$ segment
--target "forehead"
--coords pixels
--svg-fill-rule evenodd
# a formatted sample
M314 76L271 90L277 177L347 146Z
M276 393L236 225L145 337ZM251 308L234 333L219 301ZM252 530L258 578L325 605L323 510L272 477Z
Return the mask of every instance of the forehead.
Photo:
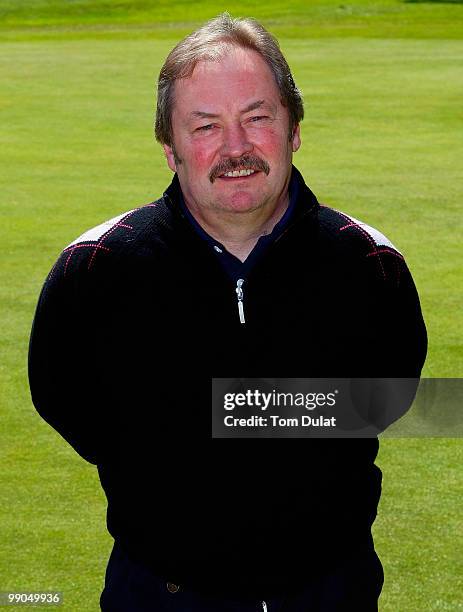
M184 114L194 110L219 110L230 111L231 109L250 102L253 98L267 102L274 105L281 105L280 96L273 73L263 58L255 51L234 46L228 48L222 57L216 61L203 60L197 63L190 77L176 80L174 88L174 110ZM201 104L205 108L198 108Z

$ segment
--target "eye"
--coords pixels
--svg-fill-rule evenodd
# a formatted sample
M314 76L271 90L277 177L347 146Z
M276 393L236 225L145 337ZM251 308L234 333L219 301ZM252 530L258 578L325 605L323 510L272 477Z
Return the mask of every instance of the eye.
M258 122L269 118L266 116L253 116L255 117L251 117L250 120L252 122Z
M201 126L197 128L196 127L196 131L207 131L211 130L214 126L213 124L206 124L208 125Z

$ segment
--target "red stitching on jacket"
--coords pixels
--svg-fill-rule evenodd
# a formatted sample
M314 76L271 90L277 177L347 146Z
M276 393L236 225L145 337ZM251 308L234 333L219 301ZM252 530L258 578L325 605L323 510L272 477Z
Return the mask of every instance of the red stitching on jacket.
M100 245L96 245L93 243L88 244L76 244L71 246L64 249L63 253L69 252L69 256L67 258L65 263L63 276L66 276L68 265L71 259L74 252L77 248L87 248L92 247L96 249L101 249L106 251L110 251L110 248Z
M67 270L68 265L71 258L74 252L77 245L73 245L73 249L72 247L66 260L66 261L64 269L64 276L66 276Z
M402 260L404 260L403 256L399 253L393 250L385 249L378 249L374 252L368 253L366 256L368 257L373 255L377 255L387 253L396 257Z
M79 244L72 245L63 250L63 254L69 251L70 250L74 251L73 250L77 248L82 248L91 247L101 249L108 251L112 250L108 247L107 247L93 243L77 243Z
M335 211L340 215L349 223L341 229L349 227L354 227L360 231L369 242L373 248L373 252L367 255L378 254L378 259L383 278L386 281L386 275L382 260L381 255L377 248L376 244L374 240L370 235L362 226L355 222L346 215L339 211Z
M99 247L101 248L102 244L106 239L115 229L119 227L123 227L133 229L133 226L125 225L123 222L140 209L137 208L124 216L120 221L116 223L107 230L98 240L97 245L96 245L89 261L88 268L89 270L92 265Z

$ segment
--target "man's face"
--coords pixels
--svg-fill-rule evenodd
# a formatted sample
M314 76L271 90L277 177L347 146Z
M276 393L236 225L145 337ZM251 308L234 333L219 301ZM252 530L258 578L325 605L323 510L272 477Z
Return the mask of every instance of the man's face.
M236 47L232 47L219 62L203 61L197 64L191 77L177 80L174 89L174 103L172 115L173 147L164 146L169 167L177 172L185 199L190 206L234 213L246 213L265 206L275 207L286 196L291 169L292 153L300 147L299 125L289 140L289 113L281 103L279 91L270 69L257 52ZM233 171L247 170L244 176L226 176Z

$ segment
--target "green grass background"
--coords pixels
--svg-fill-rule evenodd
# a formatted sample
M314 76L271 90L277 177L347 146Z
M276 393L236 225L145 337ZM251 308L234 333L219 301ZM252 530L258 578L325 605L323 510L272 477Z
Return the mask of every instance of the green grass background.
M463 5L459 2L403 2L399 0L333 0L233 3L181 1L0 0L0 253L0 297L2 320L0 378L0 589L63 590L66 611L96 611L111 541L105 530L105 502L94 467L85 464L36 414L29 399L26 372L27 344L33 312L43 279L63 247L90 226L159 196L171 177L152 134L155 82L163 58L177 40L207 18L227 9L235 16L256 16L278 37L306 100L306 117L302 127L303 147L294 159L320 200L380 228L405 255L418 286L430 339L429 354L423 375L434 377L462 376L462 295L461 222L463 137L462 122ZM387 577L379 609L390 612L462 610L462 445L459 439L384 439L378 461L384 473L383 495L374 532Z

